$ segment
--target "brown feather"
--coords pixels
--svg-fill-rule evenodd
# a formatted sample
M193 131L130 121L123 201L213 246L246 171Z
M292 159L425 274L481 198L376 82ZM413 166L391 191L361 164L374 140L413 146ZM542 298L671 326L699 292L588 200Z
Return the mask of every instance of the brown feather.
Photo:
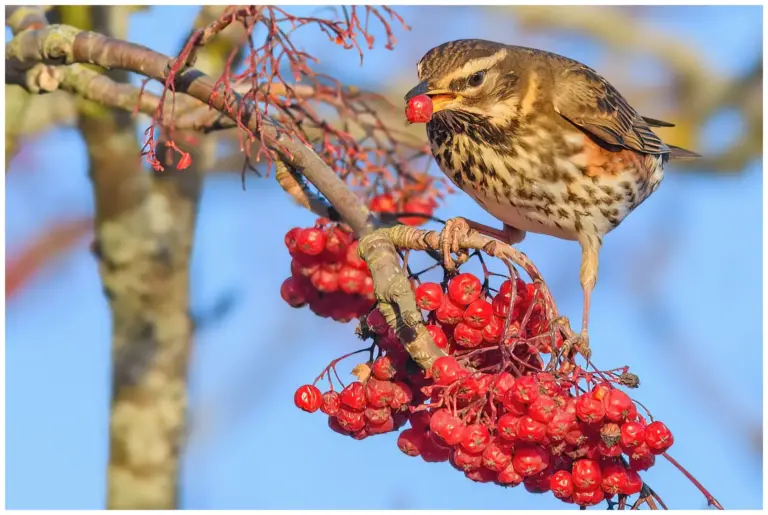
M639 115L613 86L591 69L582 65L575 65L565 69L558 77L554 103L555 110L568 121L608 144L645 153L658 155L669 153L670 149L657 135L652 132L650 124Z

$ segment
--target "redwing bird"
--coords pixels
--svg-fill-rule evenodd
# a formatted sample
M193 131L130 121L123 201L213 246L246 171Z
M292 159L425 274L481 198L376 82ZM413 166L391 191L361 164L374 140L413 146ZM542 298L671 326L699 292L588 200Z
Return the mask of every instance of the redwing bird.
M423 94L432 99L433 113L426 127L433 154L441 170L461 189L504 224L502 231L469 221L469 227L510 244L520 242L528 231L578 241L582 249L580 276L584 299L581 337L587 342L590 296L597 280L598 256L603 238L657 189L663 177L663 167L670 159L698 157L694 153L666 144L652 131L652 127L670 127L674 125L639 115L612 85L592 69L576 61L549 52L476 39L447 42L427 52L418 63L419 84L404 97L408 100ZM443 245L443 258L452 267L450 252L459 250L455 232Z

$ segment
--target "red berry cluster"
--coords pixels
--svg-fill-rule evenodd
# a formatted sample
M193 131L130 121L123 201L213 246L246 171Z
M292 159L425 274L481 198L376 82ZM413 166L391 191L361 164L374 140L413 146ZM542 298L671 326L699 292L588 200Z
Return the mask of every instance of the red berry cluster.
M340 434L347 435L359 440L375 434L380 434L397 430L407 422L410 416L410 406L413 400L411 388L407 383L397 380L398 372L389 357L381 356L361 374L363 381L356 381L349 384L340 392L331 390L321 394L319 389L313 385L304 385L297 390L294 400L297 406L308 412L321 411L328 416L329 427Z
M534 302L536 288L533 283L527 284L520 278L516 279L514 288L511 280L504 281L494 296L475 275L464 273L452 278L445 289L438 283L423 283L416 288L415 293L417 305L427 313L427 328L437 346L450 354L472 349L483 349L472 356L470 364L478 369L498 362L502 334L508 317L507 335L529 342L515 347L514 351L519 359L526 362L530 361L532 366L538 366L539 354L551 352L552 340L549 336L549 324L539 303ZM558 334L555 338L555 345L560 348L563 339Z
M331 318L336 321L345 322L361 317L371 309L375 300L372 278L365 262L358 256L357 249L358 244L349 228L342 224L332 223L321 217L312 228L293 228L285 235L285 243L292 258L290 267L292 275L284 281L281 287L281 296L290 305L297 308L308 304L310 309L319 316Z
M437 359L427 373L416 368L379 311L374 309L366 316L363 333L373 334L372 356L377 348L380 357L356 368L359 379L341 390L322 393L315 385L300 386L294 399L297 406L309 412L320 410L328 416L332 430L358 439L400 429L408 420L411 427L400 433L397 446L408 456L419 456L427 462L448 462L471 480L511 487L522 484L531 493L549 492L565 502L588 506L616 496L640 493L643 484L638 472L653 467L656 455L665 452L673 443L672 433L661 421L647 422L628 395L613 385L621 382L616 374L589 373L565 359L558 367L546 369L542 355L562 346L558 331L552 330L535 285L518 279L504 281L495 294L478 277L464 272L443 285L425 282L415 287L415 296L433 340L447 354Z
M469 371L453 355L436 359L430 374L433 381L430 404L421 406L424 415L411 418L411 428L402 432L398 442L402 451L411 456L421 455L425 461L448 461L472 480L510 486L522 485L532 493L552 492L554 496L566 502L582 505L594 505L617 494L633 495L641 491L642 481L638 473L653 466L656 454L664 453L674 441L670 430L659 420L648 424L638 412L629 396L607 383L598 383L589 391L575 395L576 385L571 378L560 379L544 371L515 377L508 370L490 374ZM440 459L436 460L438 450L443 450Z

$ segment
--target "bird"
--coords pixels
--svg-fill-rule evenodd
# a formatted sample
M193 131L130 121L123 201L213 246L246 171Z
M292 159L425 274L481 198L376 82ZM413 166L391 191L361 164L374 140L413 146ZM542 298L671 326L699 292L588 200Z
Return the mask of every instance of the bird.
M465 39L446 42L428 51L417 63L418 84L405 95L406 103L424 95L431 99L432 112L425 126L432 154L442 172L504 226L501 230L458 217L464 226L512 245L522 241L527 231L578 242L581 247L580 282L583 292L582 329L576 337L589 349L588 328L591 296L597 281L599 254L604 237L657 190L664 176L664 166L672 159L695 159L699 154L663 142L652 129L675 125L640 115L612 84L593 69L577 61L551 52L479 39ZM442 231L454 232L441 243L447 268L454 266L450 254L458 249L456 223Z

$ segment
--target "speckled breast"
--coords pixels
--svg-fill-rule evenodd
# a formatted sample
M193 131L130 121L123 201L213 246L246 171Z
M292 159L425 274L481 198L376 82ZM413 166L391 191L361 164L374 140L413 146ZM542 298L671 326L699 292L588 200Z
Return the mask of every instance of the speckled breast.
M489 145L477 134L473 134L471 125L450 123L452 118L446 117L441 122L427 124L432 152L440 168L455 185L467 193L487 211L502 222L522 230L573 240L588 235L601 237L616 227L629 213L655 190L663 175L661 156L642 156L630 151L614 152L604 151L597 160L596 151L580 132L552 134L538 128L519 132L502 145Z

